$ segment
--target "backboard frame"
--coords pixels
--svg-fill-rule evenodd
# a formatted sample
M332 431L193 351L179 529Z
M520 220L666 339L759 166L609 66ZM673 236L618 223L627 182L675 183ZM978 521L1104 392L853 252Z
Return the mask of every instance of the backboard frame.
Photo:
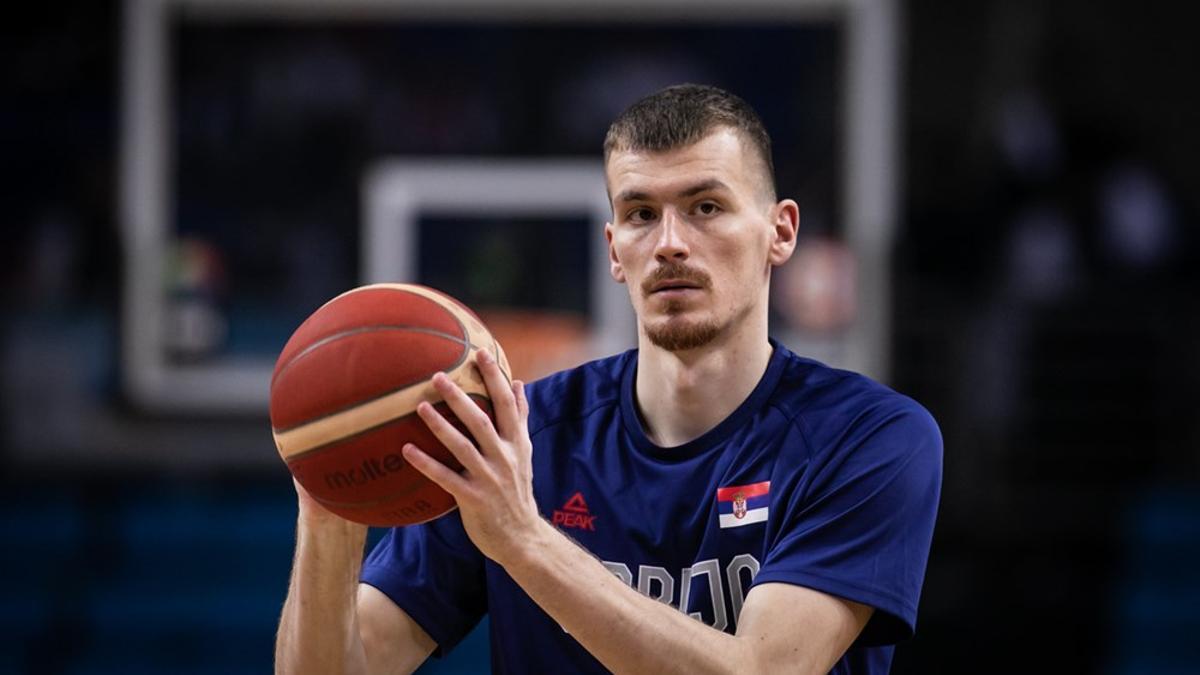
M123 13L121 142L119 214L125 257L122 303L122 383L131 401L146 411L181 413L244 413L266 411L272 360L229 357L202 366L170 362L165 349L166 296L163 291L173 199L170 177L173 159L169 76L172 52L170 21L175 17L269 18L282 21L359 20L371 17L420 20L558 22L612 21L613 15L628 19L742 23L767 20L828 20L844 22L842 125L844 133L842 188L846 239L859 261L859 317L845 337L844 361L838 364L886 381L889 370L890 299L888 285L898 191L898 9L894 0L711 0L702 4L683 0L577 0L568 4L553 0L180 0L125 0Z

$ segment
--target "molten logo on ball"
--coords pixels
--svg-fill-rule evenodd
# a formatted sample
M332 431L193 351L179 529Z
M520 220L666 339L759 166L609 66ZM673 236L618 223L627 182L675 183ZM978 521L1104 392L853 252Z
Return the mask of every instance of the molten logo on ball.
M326 473L324 477L327 486L332 490L336 490L363 485L369 482L383 477L387 474L397 472L407 464L399 454L389 454L381 458L369 458L364 460L361 466L356 466L344 471L335 471Z

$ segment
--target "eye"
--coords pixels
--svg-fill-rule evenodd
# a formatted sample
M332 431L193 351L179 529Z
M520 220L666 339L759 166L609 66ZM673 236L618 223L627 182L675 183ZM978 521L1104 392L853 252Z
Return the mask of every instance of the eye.
M720 206L714 202L709 201L705 201L698 204L695 209L700 215L710 216L718 214L721 210Z
M637 207L628 211L625 218L628 222L637 223L644 223L653 220L655 216L654 211L647 207Z

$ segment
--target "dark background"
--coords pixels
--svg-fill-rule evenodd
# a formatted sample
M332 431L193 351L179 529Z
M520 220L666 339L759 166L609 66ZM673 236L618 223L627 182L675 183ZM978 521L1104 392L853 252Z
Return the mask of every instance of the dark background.
M902 2L901 194L892 288L891 385L923 402L941 423L946 450L943 500L915 639L897 649L896 673L1184 673L1200 671L1200 324L1198 213L1200 100L1193 82L1200 55L1190 14L1171 2L969 2ZM2 175L7 208L2 231L0 490L0 673L263 672L269 668L274 628L290 564L294 506L286 471L273 457L266 420L147 415L124 399L119 376L121 249L118 221L119 5L110 1L27 7L3 26ZM314 67L335 64L342 26L298 47L265 27L183 30L176 65L187 84L180 90L176 215L181 234L199 234L233 252L225 261L227 303L274 307L281 327L355 280L357 183L331 184L328 175L357 175L368 153L594 155L610 115L580 113L685 76L728 86L762 110L776 143L782 193L799 196L809 226L837 235L839 36L826 31L748 24L735 27L629 28L624 44L587 52L587 30L429 26L354 41L356 53L390 59L445 54L443 72L394 75L384 90L325 72L337 86L316 93L270 68L244 73L238 55L315 53ZM119 442L160 452L203 453L206 445L244 438L247 462L145 461ZM235 99L222 89L232 79L265 92L306 111L295 129L251 93ZM643 81L604 97L602 70L655 64ZM269 330L245 341L245 350L272 353L277 336ZM266 175L252 190L221 178L232 171ZM671 41L706 45L687 60L672 52ZM558 53L544 79L526 76ZM478 642L458 651L468 670ZM275 255L285 234L294 247Z

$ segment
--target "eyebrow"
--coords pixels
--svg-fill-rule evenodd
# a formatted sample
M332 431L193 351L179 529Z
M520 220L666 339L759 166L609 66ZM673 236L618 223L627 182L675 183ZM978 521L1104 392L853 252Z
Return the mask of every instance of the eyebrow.
M644 192L633 190L624 190L618 194L614 200L614 203L637 201L649 201L649 195Z
M729 190L728 186L716 178L703 181L687 188L679 192L678 196L682 198L691 197L706 192L717 190Z
M729 191L729 187L721 181L714 178L697 183L682 190L676 195L680 198L688 198L703 193L716 190L722 190ZM650 201L650 195L646 192L635 190L625 190L617 195L614 202Z

